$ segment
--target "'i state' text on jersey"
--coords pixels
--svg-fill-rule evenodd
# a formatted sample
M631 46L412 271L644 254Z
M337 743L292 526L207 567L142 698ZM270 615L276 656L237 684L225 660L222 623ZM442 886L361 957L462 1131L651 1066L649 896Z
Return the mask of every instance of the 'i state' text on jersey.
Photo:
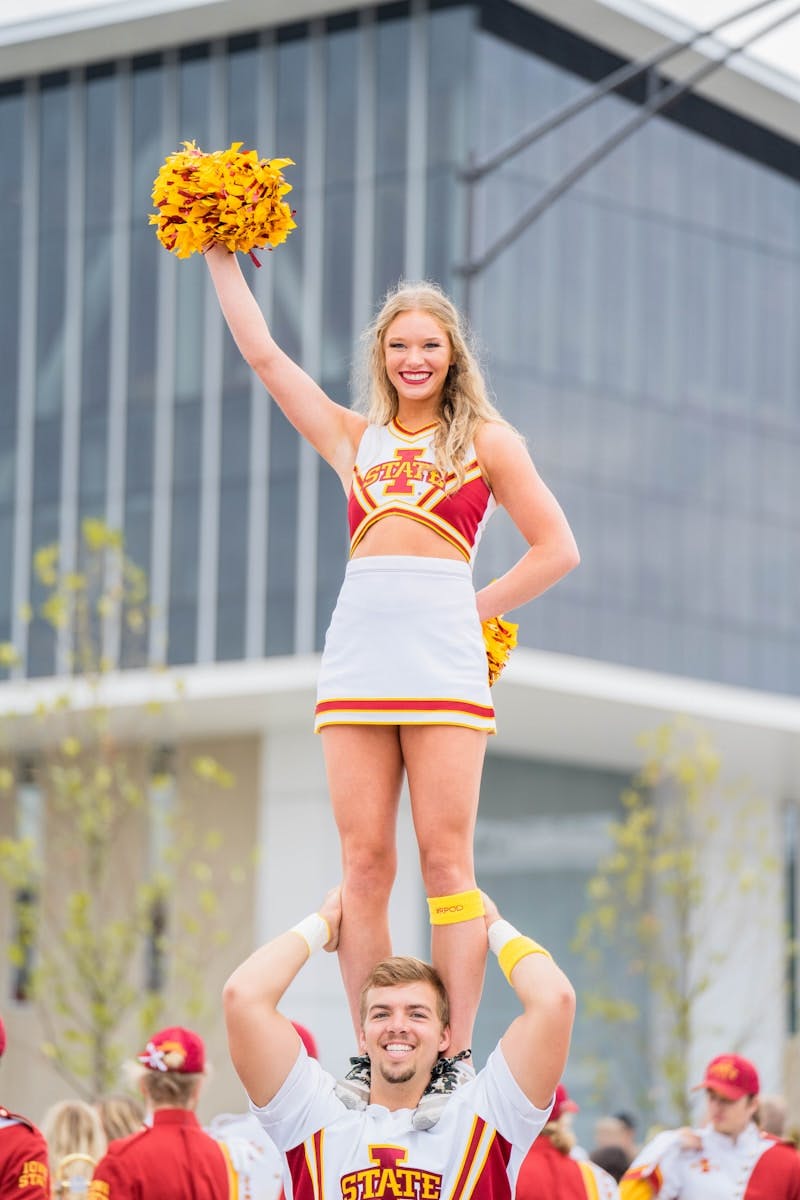
M427 526L457 548L469 563L473 561L485 525L497 504L482 474L473 447L467 453L464 480L459 487L454 474L444 475L434 462L433 443L437 422L415 432L408 431L395 419L385 426L369 425L363 434L356 456L348 505L351 556L369 528L388 515L406 517Z

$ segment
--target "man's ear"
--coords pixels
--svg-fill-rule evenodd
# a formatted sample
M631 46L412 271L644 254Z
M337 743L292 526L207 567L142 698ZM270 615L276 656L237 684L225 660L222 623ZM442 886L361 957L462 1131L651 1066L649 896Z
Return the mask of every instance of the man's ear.
M361 1055L366 1054L367 1050L366 1045L366 1040L363 1028L363 1026L359 1033L359 1048Z
M442 1028L439 1046L439 1052L441 1053L450 1047L451 1035L450 1026L448 1025Z

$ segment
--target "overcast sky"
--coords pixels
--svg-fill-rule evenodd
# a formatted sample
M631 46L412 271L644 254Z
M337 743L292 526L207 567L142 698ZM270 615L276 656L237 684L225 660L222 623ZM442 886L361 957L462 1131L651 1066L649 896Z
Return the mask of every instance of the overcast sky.
M651 0L648 6L673 15L697 28L708 28L716 21L749 7L747 0ZM800 78L800 15L755 45L750 52L795 78ZM109 4L125 5L126 0L0 0L0 25L72 10L86 9ZM748 20L731 25L724 33L725 38L735 41L741 40L752 30L768 24L774 19L796 7L796 0L774 0L764 10ZM632 8L630 0L606 0L610 5L624 10Z

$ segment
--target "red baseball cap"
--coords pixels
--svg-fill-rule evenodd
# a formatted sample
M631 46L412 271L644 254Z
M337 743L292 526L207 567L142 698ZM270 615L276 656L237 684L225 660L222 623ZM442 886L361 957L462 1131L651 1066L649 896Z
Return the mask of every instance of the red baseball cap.
M4 1024L1 1017L0 1020L0 1058L4 1052L6 1045L6 1033Z
M579 1111L579 1107L576 1102L571 1099L565 1086L560 1082L556 1087L554 1104L549 1119L551 1121L556 1121L565 1113Z
M317 1046L314 1036L306 1027L295 1021L290 1022L298 1034L309 1056L316 1059L319 1057Z
M713 1090L727 1099L737 1100L744 1096L757 1095L761 1089L757 1070L752 1062L736 1054L719 1055L710 1061L706 1069L704 1078L693 1090L706 1089Z
M186 1074L202 1073L205 1068L205 1056L204 1043L198 1034L184 1027L168 1027L154 1034L148 1041L144 1051L137 1056L137 1060L150 1070Z

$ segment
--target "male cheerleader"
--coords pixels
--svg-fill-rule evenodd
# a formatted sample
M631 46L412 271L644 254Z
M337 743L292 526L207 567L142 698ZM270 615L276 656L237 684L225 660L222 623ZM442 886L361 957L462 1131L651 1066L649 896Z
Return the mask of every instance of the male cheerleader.
M307 1055L291 1023L276 1010L285 992L311 954L320 948L335 951L341 917L340 890L330 891L320 910L255 952L233 973L224 990L224 1009L233 1063L251 1099L251 1108L288 1162L287 1200L507 1200L512 1195L520 1163L546 1121L567 1056L575 1006L574 989L545 949L501 919L494 903L485 896L488 942L523 1007L478 1075L454 1092L434 1129L416 1130L411 1121L437 1061L449 1048L448 998L436 970L419 960L400 956L378 962L362 988L360 1047L371 1063L370 1103L362 1110L351 1110L335 1095L335 1080Z

